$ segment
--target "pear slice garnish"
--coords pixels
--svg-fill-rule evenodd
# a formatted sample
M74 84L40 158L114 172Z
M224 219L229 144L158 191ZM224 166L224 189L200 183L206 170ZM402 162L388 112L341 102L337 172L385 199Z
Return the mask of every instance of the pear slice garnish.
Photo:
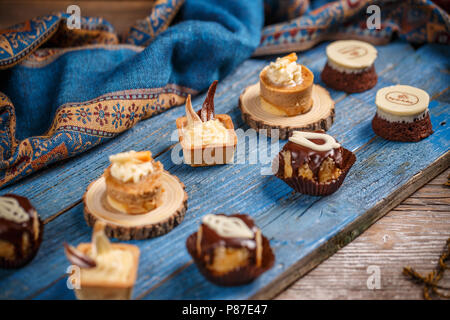
M74 247L66 243L64 243L64 250L66 255L68 259L72 264L77 266L81 268L92 268L96 267L96 262L91 258Z
M94 228L92 236L92 244L93 256L96 257L110 250L111 248L111 244L109 240L104 231L105 227L105 223L100 221L97 221L94 226Z
M186 113L187 121L188 126L194 126L195 123L201 123L201 120L197 113L194 110L192 106L191 99L191 95L189 94L186 101L185 108Z

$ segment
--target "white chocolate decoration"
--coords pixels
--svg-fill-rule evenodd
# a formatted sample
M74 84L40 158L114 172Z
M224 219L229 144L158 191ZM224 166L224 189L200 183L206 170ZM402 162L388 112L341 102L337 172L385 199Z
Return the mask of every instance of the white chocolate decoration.
M90 249L87 253L88 256L95 261L96 266L92 268L83 268L81 274L81 280L89 282L100 281L110 281L116 283L117 281L126 282L133 267L133 256L131 252L121 249L114 248L107 237L104 232L105 224L101 222L97 221L94 227L92 238L92 244Z
M30 218L29 214L26 212L15 198L7 197L0 197L0 218L18 223L22 223L28 221Z
M426 111L427 111L429 103L429 97L428 93L421 89L405 85L396 85L383 88L377 91L375 103L379 111L389 114L399 116L418 116Z
M111 169L111 175L115 178L123 182L128 182L132 181L136 184L141 178L146 176L154 171L151 155L150 151L144 152L137 152L132 150L132 151L121 153L115 155L111 155L109 159L112 164Z
M215 119L204 122L195 122L193 125L183 128L183 136L187 145L196 146L208 145L215 144L227 144L231 142L231 135L229 131L219 119Z
M294 86L299 85L303 82L301 65L296 63L297 57L294 53L284 57L277 58L275 62L271 62L269 66L265 67L266 71L266 75L271 82L277 85L288 86Z
M232 217L221 215L208 214L203 217L202 222L215 231L219 235L225 238L242 238L253 239L254 233L242 220L236 217Z
M326 151L341 147L340 144L335 141L334 137L324 133L310 132L298 131L294 131L292 135L288 140L294 143L306 147L315 151ZM314 139L323 140L325 144L317 144L308 139Z
M343 68L352 69L363 69L372 66L377 56L377 51L375 47L368 43L362 41L352 40L344 40L340 41L336 41L332 43L327 46L326 51L327 57L329 62L331 62L331 66L335 65Z
M202 121L198 115L194 110L192 106L191 99L191 95L189 94L186 101L185 108L186 115L187 119L188 126L192 126L196 123L201 123Z

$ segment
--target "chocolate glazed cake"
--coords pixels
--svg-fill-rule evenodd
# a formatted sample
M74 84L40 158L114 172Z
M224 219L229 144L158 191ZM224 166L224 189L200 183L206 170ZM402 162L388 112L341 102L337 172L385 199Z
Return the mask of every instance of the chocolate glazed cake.
M256 227L253 221L248 215L238 214L229 215L219 214L217 215L206 215L198 231L188 237L186 244L188 251L193 258L201 273L210 281L218 285L229 286L239 285L251 282L261 274L272 267L274 261L274 257L268 241L261 233L260 229ZM239 235L230 230L234 228L244 230L244 234ZM231 234L223 234L223 230ZM222 227L222 231L217 230Z
M283 148L274 162L274 168L276 176L300 193L311 195L320 196L328 195L333 193L340 187L348 172L356 159L354 154L340 145L334 138L321 132L306 132L296 131Z
M42 241L43 225L35 209L27 198L21 196L10 194L0 197L0 267L5 268L17 268L23 266L33 259L37 252Z

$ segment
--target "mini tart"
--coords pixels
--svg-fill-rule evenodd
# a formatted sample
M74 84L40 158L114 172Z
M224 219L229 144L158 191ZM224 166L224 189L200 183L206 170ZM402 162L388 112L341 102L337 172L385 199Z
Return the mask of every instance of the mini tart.
M95 225L93 235L92 243L82 243L78 245L76 249L65 244L65 252L70 262L80 269L79 288L75 288L75 294L78 300L126 300L131 299L133 288L137 278L140 252L139 248L134 245L118 243L111 244L104 233L104 224L99 222ZM120 272L124 272L124 276L118 276L113 272ZM113 257L116 253L116 258L107 259L108 257ZM114 269L112 273L108 272Z
M306 132L296 131L274 160L273 167L276 176L287 184L296 191L300 193L316 196L324 196L329 195L337 191L342 184L349 170L356 160L355 154L342 147L336 142L334 138L321 132Z
M43 224L35 209L27 198L12 194L7 194L0 197L0 268L18 268L24 266L32 260L38 252L43 236Z
M374 62L377 56L377 50L371 45L363 41L349 40L343 41L336 41L327 46L326 52L328 60L321 74L322 81L328 86L336 90L352 93L362 92L373 88L377 82L377 76L374 65Z
M262 235L260 229L256 227L253 221L248 215L238 214L228 215L219 214L217 215L208 215L204 217L199 230L188 237L186 243L187 250L194 260L199 270L205 278L215 284L223 286L235 286L250 283L263 273L272 267L275 259L271 248L268 239ZM226 231L235 233L228 235L224 234ZM205 219L209 219L208 223Z
M262 102L277 110L277 114L281 114L287 116L293 116L306 113L311 109L313 102L311 97L314 80L314 74L306 67L302 64L301 68L301 72L303 80L300 85L290 86L282 86L272 83L267 75L268 66L262 70L260 74L260 95Z
M215 114L214 107L214 95L218 81L214 81L209 89L204 103L201 109L197 112L193 111L190 94L187 98L185 108L187 115L176 119L176 124L178 131L179 141L182 147L184 160L185 163L193 167L219 165L233 162L235 149L237 144L237 136L234 130L234 126L231 117L226 114ZM207 144L203 143L195 145L188 143L185 135L184 130L195 125L202 125L204 122L217 120L223 125L227 132L228 136L227 141L222 141L212 144Z
M407 142L417 142L431 135L433 131L428 109L429 99L429 95L423 90L410 86L400 85L381 88L377 93L376 98L377 111L372 121L372 128L377 135L387 140Z

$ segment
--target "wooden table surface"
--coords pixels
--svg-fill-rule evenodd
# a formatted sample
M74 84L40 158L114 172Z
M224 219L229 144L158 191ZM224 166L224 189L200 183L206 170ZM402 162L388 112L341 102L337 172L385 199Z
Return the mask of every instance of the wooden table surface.
M435 266L450 235L450 187L444 185L450 173L449 168L437 177L421 188L372 226L355 240L339 251L279 295L276 299L423 299L422 287L410 281L402 273L403 266L410 266L423 275L432 271ZM377 266L380 270L380 289L368 289L367 281L371 273L367 271L370 266ZM439 283L444 286L450 287L450 272Z

